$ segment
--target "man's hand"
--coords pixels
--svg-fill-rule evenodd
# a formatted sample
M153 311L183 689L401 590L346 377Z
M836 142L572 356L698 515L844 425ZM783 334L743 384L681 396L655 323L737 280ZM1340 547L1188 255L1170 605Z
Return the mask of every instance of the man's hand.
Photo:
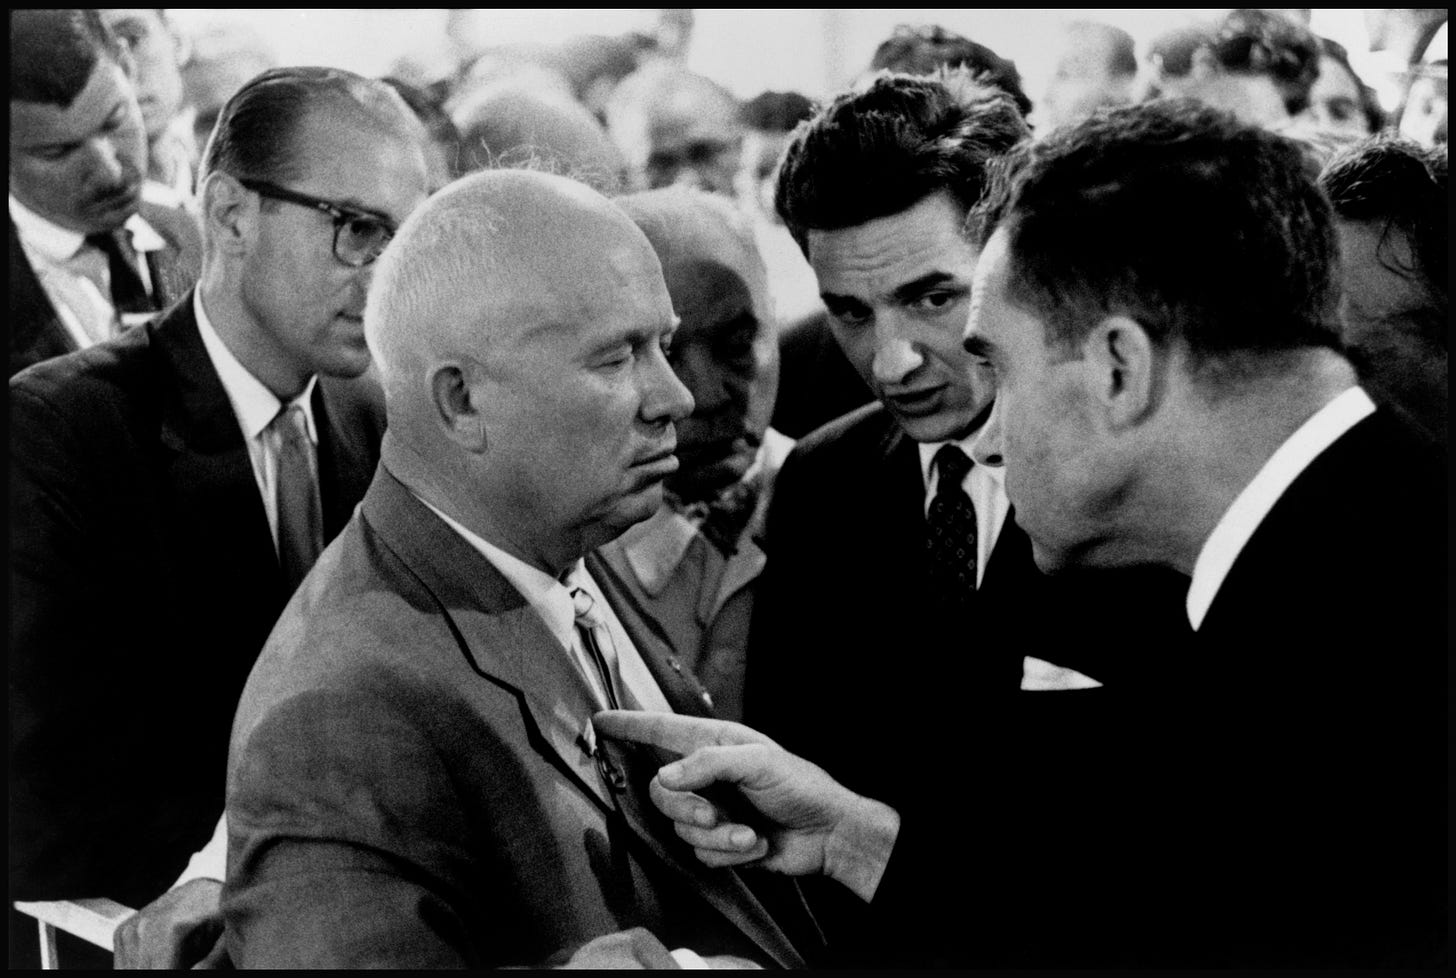
M167 969L220 967L226 958L223 940L223 920L220 904L222 882L199 877L170 890L118 925L114 940L114 964L117 969Z
M789 875L824 874L836 879L866 900L873 896L898 831L899 818L892 808L850 792L817 766L782 749L769 738L739 723L661 713L616 710L597 713L592 724L599 735L654 746L686 756L660 769L649 788L654 804L673 821L676 833L693 847L698 858L708 866L755 865ZM695 793L720 782L733 786L763 820L756 827L728 819L721 808Z

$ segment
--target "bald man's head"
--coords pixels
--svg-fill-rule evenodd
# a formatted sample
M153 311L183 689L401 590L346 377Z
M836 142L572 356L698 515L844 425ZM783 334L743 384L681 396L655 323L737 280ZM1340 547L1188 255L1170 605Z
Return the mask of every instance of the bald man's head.
M739 103L728 91L706 77L667 62L652 62L625 78L613 92L606 106L607 132L622 151L640 187L649 188L683 185L732 196L733 182L738 169L744 132Z
M690 413L693 400L671 372L664 350L676 325L659 263L645 236L620 209L582 183L538 172L493 169L460 179L431 198L403 226L378 266L365 315L366 332L384 383L390 420L384 462L406 483L428 482L438 489L432 501L499 546L552 573L654 512L662 499L662 480L676 470L674 422Z
M671 300L681 322L669 356L675 371L693 395L696 406L693 415L679 426L680 471L668 481L668 488L688 501L707 498L742 477L754 461L770 419L777 390L778 368L776 330L764 265L746 219L721 197L682 188L667 188L620 198L618 203L644 231L661 261Z

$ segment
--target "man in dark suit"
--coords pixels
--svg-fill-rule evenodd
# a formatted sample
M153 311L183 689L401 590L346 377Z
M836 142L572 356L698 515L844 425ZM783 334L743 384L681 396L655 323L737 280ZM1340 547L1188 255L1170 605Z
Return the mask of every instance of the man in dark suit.
M1328 203L1308 176L1297 144L1189 102L1162 102L1116 111L1036 143L1022 168L979 216L981 251L966 347L997 374L997 405L973 451L979 461L1004 458L1007 490L1043 568L1159 563L1191 576L1185 613L1196 634L1192 648L1166 657L1154 682L1108 686L1117 723L1067 724L1065 712L1019 713L988 749L969 737L915 766L925 790L915 803L890 807L855 794L743 727L669 730L678 718L598 717L598 730L678 749L721 743L660 774L654 794L716 866L760 859L767 840L751 835L742 846L691 791L718 779L737 782L767 821L757 826L776 845L762 864L791 873L826 872L870 904L865 954L901 963L1097 966L1431 967L1446 964L1446 635L1445 476L1437 448L1366 395L1339 347L1336 233ZM1105 613L1130 628L1143 611L1130 594ZM950 778L975 782L971 803L946 804ZM1039 779L1018 776L1024 764L1037 763Z
M361 326L373 263L399 223L427 194L423 133L393 91L344 71L292 68L258 76L226 106L205 163L203 196L208 248L200 286L161 319L85 350L34 365L11 380L11 898L28 900L106 896L137 907L167 888L210 834L222 810L227 733L243 683L281 609L323 545L344 525L369 483L383 431L382 405Z
M997 465L971 465L968 450L990 411L995 385L960 346L979 249L964 235L965 216L987 183L990 163L1029 134L1010 97L953 72L940 78L889 76L834 100L794 139L781 169L777 203L817 276L834 338L878 399L804 438L784 465L767 523L769 562L758 594L748 656L744 719L860 790L895 803L918 790L904 766L881 763L880 752L915 753L943 726L959 724L950 711L924 709L926 685L945 689L978 712L1018 705L1032 689L1066 703L1070 693L1138 674L1138 662L1101 664L1100 587L1076 574L1053 580L1037 572L1026 535L1014 524ZM1142 597L1172 623L1131 638L1151 653L1186 629L1176 622L1180 590L1154 579ZM868 697L882 705L884 722L872 729L848 722Z
M202 247L196 220L181 209L141 200L147 160L141 114L116 43L93 10L29 10L11 12L10 154L8 240L10 303L10 376L33 363L92 345L176 302L194 285L200 270Z
M662 506L664 479L676 470L674 423L688 417L693 402L666 360L675 319L653 247L626 215L583 184L546 174L504 170L467 176L434 196L408 221L380 267L365 325L383 380L389 422L379 469L359 511L287 606L247 683L234 724L227 783L228 873L223 899L229 957L240 967L489 966L543 964L615 932L644 927L658 938L661 964L669 948L783 966L801 964L814 924L781 879L758 898L734 875L706 874L645 802L642 758L603 752L588 721L605 704L706 714L701 685L631 641L581 558Z

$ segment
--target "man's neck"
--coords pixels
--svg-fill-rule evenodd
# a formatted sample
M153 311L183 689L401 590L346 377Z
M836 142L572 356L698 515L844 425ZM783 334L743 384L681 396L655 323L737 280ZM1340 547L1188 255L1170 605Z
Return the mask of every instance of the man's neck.
M205 266L198 289L207 316L218 336L241 365L281 401L287 404L303 391L311 375L307 369L292 364L243 304L235 279L228 281L219 267Z
M1164 529L1147 543L1162 555L1161 562L1190 576L1204 544L1225 513L1278 449L1319 410L1356 383L1355 371L1334 351L1319 350L1306 354L1297 368L1277 379L1255 380L1244 387L1211 398L1193 391L1183 402L1178 423L1167 428L1167 439L1150 458L1158 470L1147 479L1147 486L1157 488L1143 496L1139 525Z

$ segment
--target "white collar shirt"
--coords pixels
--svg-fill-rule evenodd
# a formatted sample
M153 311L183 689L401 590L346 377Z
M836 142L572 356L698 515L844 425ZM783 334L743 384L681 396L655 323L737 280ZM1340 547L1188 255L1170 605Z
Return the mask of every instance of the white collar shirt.
M131 316L118 316L111 299L109 262L100 249L86 243L85 234L59 226L28 208L11 194L9 198L9 213L26 256L42 288L63 325L80 349L109 338L134 321ZM145 254L166 248L166 240L137 213L122 225L130 234L132 246L142 260L136 262L137 271L150 295L153 289ZM138 314L135 321L150 318L152 314Z
M540 618L592 690L599 706L605 709L609 702L596 664L578 634L570 587L581 587L591 595L611 637L610 648L603 646L602 651L618 688L628 696L622 707L671 713L671 707L604 595L580 559L564 577L568 585L489 542L418 495L421 502L439 517L488 561L517 589Z
M280 436L271 425L284 403L241 364L219 335L208 317L201 298L201 290L194 290L193 309L204 347L226 393L242 432L276 548L278 539L277 483ZM302 409L310 446L310 460L315 486L319 485L317 451L318 435L310 397L318 379L315 375L309 379L302 392L289 403Z
M1004 468L997 466L973 464L961 484L971 501L976 514L977 530L977 556L976 581L979 588L985 569L1009 510L1009 503L1004 490ZM925 492L923 511L926 515L938 489L939 473L931 466L936 453L945 444L955 444L971 458L970 445L976 440L977 433L955 442L918 443L920 466Z
M1375 410L1375 406L1364 390L1357 386L1348 389L1334 398L1312 416L1273 453L1255 476L1233 501L1204 543L1195 564L1186 602L1188 618L1195 632L1199 629L1223 582L1241 552L1272 508L1298 476L1328 447Z

